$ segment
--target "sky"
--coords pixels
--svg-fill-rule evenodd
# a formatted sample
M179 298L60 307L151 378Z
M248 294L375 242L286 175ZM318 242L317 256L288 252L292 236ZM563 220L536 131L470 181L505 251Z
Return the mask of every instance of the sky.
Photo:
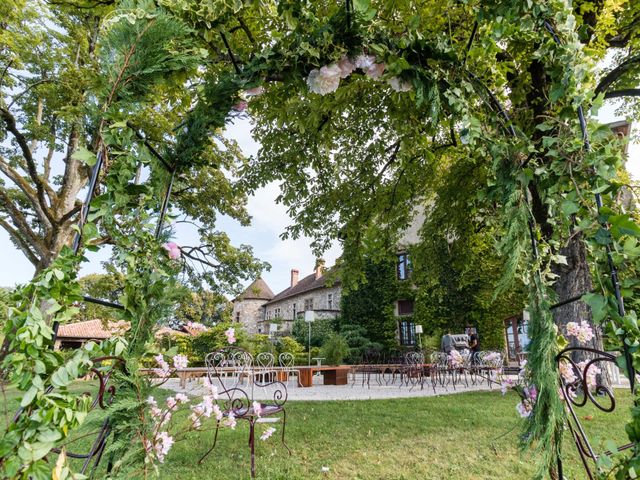
M246 244L253 246L254 253L260 260L268 262L272 267L270 271L264 272L262 277L276 294L289 286L291 269L299 269L301 278L313 272L315 258L309 246L310 240L306 238L282 241L280 236L291 221L284 206L276 203L276 198L279 193L279 185L272 183L258 190L248 201L248 211L253 219L250 227L243 227L236 221L227 217L221 217L218 222L218 229L227 233L235 245ZM5 231L0 228L0 286L11 286L29 281L33 274L34 269L19 250L14 247ZM246 156L258 154L259 145L252 139L250 119L235 119L234 124L227 126L227 135L237 141ZM637 140L640 134L640 125L636 125L631 135L637 139L630 143L627 167L634 179L640 180L640 144ZM102 271L101 261L107 260L109 253L104 249L97 254L88 255L89 260L80 271L82 275ZM197 245L197 235L192 227L180 225L176 229L175 241L180 245ZM599 110L598 119L602 122L607 123L624 119L614 113L619 103L610 102ZM332 265L341 252L339 246L336 242L323 256L328 266Z

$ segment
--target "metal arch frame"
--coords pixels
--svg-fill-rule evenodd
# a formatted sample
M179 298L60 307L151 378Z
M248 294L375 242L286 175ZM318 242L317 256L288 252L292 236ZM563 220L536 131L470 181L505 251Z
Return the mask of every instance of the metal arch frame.
M584 402L580 405L574 403L570 397L568 386L562 390L570 416L568 425L586 471L590 479L593 479L588 460L597 460L596 456L573 408L583 406L588 398L600 411L609 412L615 410L615 399L612 391L603 386L598 386L596 392L607 395L611 402L610 409L604 408L593 397L589 392L586 381L587 370L596 362L601 361L615 362L615 357L608 353L596 349L575 347L569 347L560 352L556 358L557 362L569 360L575 370L579 370L573 361L567 357L568 353L579 351L589 352L597 356L588 362L584 369L583 376L579 381L585 390ZM471 72L467 72L471 79L481 86L490 99L489 105L497 110L505 123L505 127L510 137L517 138L517 133L514 128L507 113L493 92ZM606 244L606 254L619 315L624 318L625 314L624 299L621 292L617 269L613 261L611 247ZM631 393L635 393L636 375L637 375L629 349L623 337L620 337ZM583 106L579 105L576 112L581 132L584 152L590 152L591 148ZM538 257L537 241L535 236L533 219L529 223L532 253L534 260ZM585 292L580 295L559 301L550 307L551 310L581 300L583 295L591 292ZM550 22L545 19L544 27L557 45L562 45L561 41ZM467 53L472 46L478 27L478 21L476 20L466 49ZM563 466L559 450L556 459L559 479L563 479ZM601 193L595 193L596 206L599 212L603 205ZM618 452L631 448L635 444L627 444L618 448ZM601 222L601 227L608 231L610 227L605 223ZM463 64L467 61L465 56ZM609 454L614 452L604 452Z

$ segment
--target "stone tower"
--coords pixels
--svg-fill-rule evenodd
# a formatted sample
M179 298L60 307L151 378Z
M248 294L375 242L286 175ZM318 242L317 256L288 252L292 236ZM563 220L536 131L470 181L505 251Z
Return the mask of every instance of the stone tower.
M264 319L264 305L274 297L272 290L262 278L258 278L241 294L233 300L233 323L239 323L249 334L264 333L269 332L260 332L261 325L259 322Z

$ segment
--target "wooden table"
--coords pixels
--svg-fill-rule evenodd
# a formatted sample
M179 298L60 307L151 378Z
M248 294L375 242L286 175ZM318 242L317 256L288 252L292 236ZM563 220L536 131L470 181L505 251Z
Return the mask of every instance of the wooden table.
M314 373L319 372L324 376L324 385L347 385L348 381L348 374L352 367L348 365L344 365L342 366L320 366L294 367L299 371L300 377L300 383L302 387L312 387L313 383L313 377Z

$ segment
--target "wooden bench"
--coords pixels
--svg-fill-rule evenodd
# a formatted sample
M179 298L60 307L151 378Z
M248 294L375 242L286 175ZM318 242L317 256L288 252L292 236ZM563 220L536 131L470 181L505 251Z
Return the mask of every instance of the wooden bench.
M344 365L342 366L320 366L298 367L294 367L300 372L300 383L302 387L312 387L313 383L313 375L317 372L321 372L324 378L324 385L347 385L348 381L348 375L352 367L348 365Z

